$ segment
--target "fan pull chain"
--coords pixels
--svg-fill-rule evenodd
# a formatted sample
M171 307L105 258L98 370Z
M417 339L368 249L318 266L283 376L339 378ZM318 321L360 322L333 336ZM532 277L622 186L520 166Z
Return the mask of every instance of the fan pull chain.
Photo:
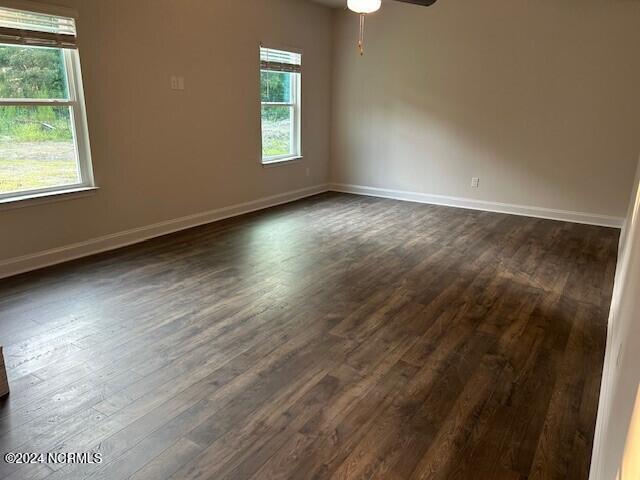
M364 45L365 25L365 21L366 15L361 13L360 18L360 26L359 37L358 46L361 57L362 56L364 55Z

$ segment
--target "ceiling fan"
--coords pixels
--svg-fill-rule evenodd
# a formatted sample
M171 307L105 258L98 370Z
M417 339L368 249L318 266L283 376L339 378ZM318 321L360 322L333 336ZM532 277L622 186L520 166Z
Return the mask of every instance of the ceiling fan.
M382 0L347 0L347 5L348 9L360 15L360 31L358 43L358 47L361 55L364 55L364 31L366 15L373 13L379 10L381 7ZM404 3L408 3L427 7L433 5L438 0L396 0Z

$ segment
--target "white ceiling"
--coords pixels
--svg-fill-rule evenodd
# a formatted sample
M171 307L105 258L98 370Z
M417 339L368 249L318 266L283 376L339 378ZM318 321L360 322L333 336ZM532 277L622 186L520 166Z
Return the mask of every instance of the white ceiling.
M324 4L333 7L346 7L346 0L313 0L319 3Z

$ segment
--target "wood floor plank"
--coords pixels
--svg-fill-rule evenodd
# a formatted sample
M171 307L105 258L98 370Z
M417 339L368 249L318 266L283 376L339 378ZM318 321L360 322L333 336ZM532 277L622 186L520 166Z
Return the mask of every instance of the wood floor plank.
M0 479L201 479L374 479L521 480L529 478L588 478L619 232L615 229L333 193L230 219L0 282L0 344L4 345L12 394L0 404L0 451L100 452L102 464L0 465Z

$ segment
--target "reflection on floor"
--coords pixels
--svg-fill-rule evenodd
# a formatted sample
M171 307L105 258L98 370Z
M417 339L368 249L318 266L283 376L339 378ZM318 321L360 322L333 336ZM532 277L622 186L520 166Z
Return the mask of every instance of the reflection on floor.
M587 478L602 368L606 320L613 281L618 231L607 228L337 194L325 194L303 201L210 225L59 267L0 282L0 333L12 388L10 399L0 408L0 452L100 452L102 464L0 466L0 478L107 479L386 478L498 479L545 478Z

